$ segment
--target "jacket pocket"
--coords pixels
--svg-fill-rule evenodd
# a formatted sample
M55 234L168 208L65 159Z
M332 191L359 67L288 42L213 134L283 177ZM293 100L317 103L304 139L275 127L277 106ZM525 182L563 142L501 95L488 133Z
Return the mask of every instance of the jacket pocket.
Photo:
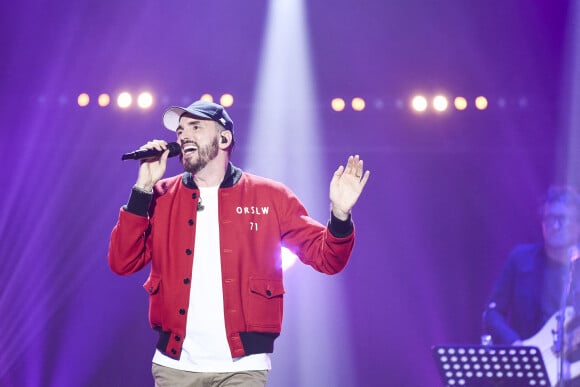
M144 284L143 287L149 294L150 296L153 295L157 294L160 284L161 280L159 276L150 275Z
M161 317L162 313L162 301L160 292L161 286L161 278L158 276L150 275L142 287L149 293L149 318L150 324L154 327L162 327L162 321Z
M249 307L247 314L249 328L266 328L272 331L280 332L283 312L283 296L284 292L283 281L280 279L272 279L250 278L250 284Z

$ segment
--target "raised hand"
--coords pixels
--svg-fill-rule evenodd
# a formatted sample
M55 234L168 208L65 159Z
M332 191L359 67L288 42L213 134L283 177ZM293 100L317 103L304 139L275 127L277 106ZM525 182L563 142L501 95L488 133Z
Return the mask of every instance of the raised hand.
M357 201L370 176L370 171L363 172L363 163L358 154L354 156L350 155L345 168L342 164L334 173L330 185L330 197L332 213L339 219L344 220L348 219L351 210Z

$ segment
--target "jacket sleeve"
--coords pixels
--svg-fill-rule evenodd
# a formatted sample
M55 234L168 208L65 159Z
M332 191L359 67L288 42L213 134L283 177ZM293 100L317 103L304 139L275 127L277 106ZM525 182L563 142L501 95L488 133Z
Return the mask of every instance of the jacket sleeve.
M513 294L514 294L515 279L517 272L512 254L503 268L494 287L488 303L483 313L483 321L484 331L491 335L495 344L511 344L515 341L522 339L518 333L509 325L509 314L514 306Z
M343 222L332 215L326 227L310 217L302 204L294 194L288 191L287 205L285 210L281 215L280 223L283 243L298 256L301 261L311 266L317 271L328 274L335 274L343 270L349 260L354 244L354 228L351 218Z
M141 192L133 188L128 204L120 209L118 220L112 231L108 251L108 260L111 270L117 274L126 275L134 273L140 270L151 260L150 235L150 224L147 212L153 195Z

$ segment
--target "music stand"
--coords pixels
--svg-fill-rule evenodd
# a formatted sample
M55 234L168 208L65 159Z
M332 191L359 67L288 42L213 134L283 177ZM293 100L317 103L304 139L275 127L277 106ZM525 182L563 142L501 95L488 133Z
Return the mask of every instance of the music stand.
M537 347L529 346L514 347L510 346L452 345L439 345L431 348L438 366L442 380L445 386L453 387L457 386L476 387L508 386L512 387L535 386L551 386L540 351Z

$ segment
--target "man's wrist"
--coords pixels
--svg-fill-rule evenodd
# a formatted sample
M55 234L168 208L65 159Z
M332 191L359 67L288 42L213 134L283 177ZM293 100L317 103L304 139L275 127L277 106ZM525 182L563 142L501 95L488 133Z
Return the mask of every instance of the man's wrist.
M139 184L135 184L132 188L142 193L151 194L153 193L153 187Z
M344 221L348 220L350 216L350 211L346 212L335 207L331 205L331 211L334 216L338 219Z

